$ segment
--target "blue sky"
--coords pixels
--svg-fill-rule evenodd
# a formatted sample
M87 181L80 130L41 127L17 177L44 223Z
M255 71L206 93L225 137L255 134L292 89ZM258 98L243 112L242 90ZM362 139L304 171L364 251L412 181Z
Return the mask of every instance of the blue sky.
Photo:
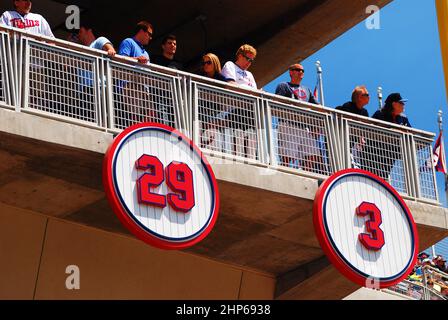
M436 10L434 0L395 0L380 10L380 30L368 30L365 20L305 60L301 62L306 71L303 83L313 90L316 83L316 70L315 63L318 59L322 63L325 100L327 106L334 107L350 100L351 92L356 85L365 84L371 94L370 104L366 107L370 116L378 109L377 87L382 86L384 100L390 92L399 92L408 100L405 111L413 127L438 134L437 112L441 109L444 114L444 133L448 135L448 112ZM440 201L447 208L447 201L444 189L444 175L437 172L437 178ZM263 88L267 91L274 92L277 83L290 80L289 75L286 71L284 74ZM448 257L448 237L437 246L436 252Z
M392 92L400 92L408 101L405 111L413 127L438 134L437 113L440 108L444 114L444 130L448 133L448 112L436 11L434 0L395 0L380 10L380 29L368 30L365 20L302 62L306 71L303 83L313 89L316 82L316 60L321 61L324 72L323 77L325 100L327 106L335 107L349 101L353 88L360 84L366 85L371 95L370 104L366 107L371 116L378 109L377 87L382 86L384 99ZM290 80L287 72L264 87L265 91L274 92L277 83ZM443 183L444 179L442 174L437 174L440 201L447 207Z

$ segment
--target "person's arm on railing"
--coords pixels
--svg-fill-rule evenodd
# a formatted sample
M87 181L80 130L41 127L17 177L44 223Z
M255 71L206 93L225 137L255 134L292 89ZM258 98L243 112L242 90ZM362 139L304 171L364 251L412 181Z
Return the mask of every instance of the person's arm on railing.
M103 50L106 51L109 56L114 56L116 55L116 51L111 43L107 43L103 46Z

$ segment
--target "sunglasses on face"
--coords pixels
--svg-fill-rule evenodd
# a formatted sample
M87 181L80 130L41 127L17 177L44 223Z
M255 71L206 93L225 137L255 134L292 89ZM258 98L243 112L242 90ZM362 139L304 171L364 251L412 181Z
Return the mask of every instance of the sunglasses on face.
M291 71L295 71L304 73L306 71L303 69L298 68L295 68L291 69Z
M363 94L360 96L366 97L370 97L370 95L368 94Z
M246 55L242 53L241 55L250 63L251 63L255 60L254 59L249 57Z
M202 61L202 65L210 65L213 63L210 61Z

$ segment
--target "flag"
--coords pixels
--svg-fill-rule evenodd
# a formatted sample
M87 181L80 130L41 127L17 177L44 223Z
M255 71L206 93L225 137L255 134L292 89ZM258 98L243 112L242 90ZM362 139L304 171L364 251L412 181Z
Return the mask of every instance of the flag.
M436 170L445 174L447 174L446 165L446 160L445 156L443 138L442 133L441 131L438 137L434 146L433 155L433 164Z

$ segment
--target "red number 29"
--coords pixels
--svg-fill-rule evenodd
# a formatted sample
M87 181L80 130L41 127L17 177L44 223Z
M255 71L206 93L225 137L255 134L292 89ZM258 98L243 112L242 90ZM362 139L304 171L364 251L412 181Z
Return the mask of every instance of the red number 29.
M165 180L165 173L162 162L155 156L144 155L136 161L136 166L137 170L141 170L150 171L143 174L137 181L137 189L139 202L145 204L152 205L163 208L166 208L166 198L168 198L168 203L174 210L182 212L189 212L195 205L193 175L192 170L184 163L174 162L170 163L166 169L166 174L167 184L170 189L177 193L170 193L166 196L151 192L151 188L159 187Z
M375 204L364 202L356 209L356 214L359 216L369 216L370 220L366 222L366 227L368 234L364 233L359 235L359 239L365 248L375 251L379 251L385 244L384 235L383 231L379 228L382 223L381 211Z

